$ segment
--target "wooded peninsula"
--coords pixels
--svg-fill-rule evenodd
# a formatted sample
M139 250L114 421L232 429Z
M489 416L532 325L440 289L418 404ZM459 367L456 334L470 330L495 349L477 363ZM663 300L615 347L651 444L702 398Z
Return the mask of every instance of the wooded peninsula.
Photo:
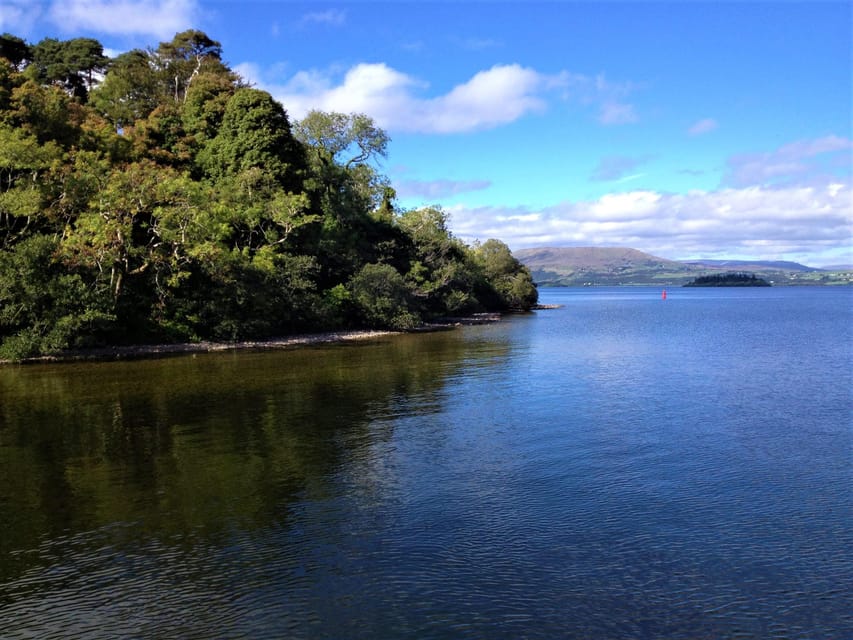
M539 296L529 272L499 239L466 245L448 230L448 214L438 206L401 210L389 180L379 172L379 161L388 154L389 136L366 115L314 111L296 122L269 93L250 86L222 60L221 45L202 32L190 29L155 47L130 51L110 59L97 39L46 39L33 45L9 33L0 36L0 359L14 360L76 348L170 342L233 341L351 328L413 329L434 318L486 311L529 310Z

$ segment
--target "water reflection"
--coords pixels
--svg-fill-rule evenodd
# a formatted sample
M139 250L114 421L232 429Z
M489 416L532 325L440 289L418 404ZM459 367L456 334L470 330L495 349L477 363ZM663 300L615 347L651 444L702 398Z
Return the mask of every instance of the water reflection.
M261 353L210 354L146 361L0 368L0 466L6 479L0 486L0 580L9 580L35 565L52 563L51 554L34 551L44 542L102 529L109 540L120 545L125 534L108 528L118 523L132 523L131 546L141 539L169 541L191 538L195 541L287 523L291 502L328 498L330 478L344 470L366 490L375 490L388 476L381 449L391 438L395 414L425 415L442 408L444 383L461 366L499 367L509 349L507 341L489 341L488 350L454 332L416 336L396 336L377 342Z

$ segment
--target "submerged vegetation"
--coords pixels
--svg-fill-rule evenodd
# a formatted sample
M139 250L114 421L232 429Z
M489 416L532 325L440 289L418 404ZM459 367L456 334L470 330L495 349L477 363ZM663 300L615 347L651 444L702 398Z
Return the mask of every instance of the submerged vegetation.
M750 273L729 273L725 274L717 274L697 277L691 282L684 285L686 287L767 287L771 286L769 282Z
M532 308L538 297L529 272L498 239L469 247L449 232L447 215L440 207L400 210L388 180L378 170L378 161L388 153L389 136L366 115L313 112L293 123L284 108L267 93L248 85L222 61L221 45L200 31L188 30L154 48L133 50L110 60L98 41L82 37L64 41L47 38L33 45L11 34L0 35L0 358L14 359L76 347L161 341L234 340L330 329L362 327L410 328L437 316Z

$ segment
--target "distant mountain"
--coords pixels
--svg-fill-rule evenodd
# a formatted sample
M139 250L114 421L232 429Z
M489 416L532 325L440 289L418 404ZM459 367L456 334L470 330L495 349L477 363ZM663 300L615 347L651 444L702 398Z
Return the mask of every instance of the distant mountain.
M659 257L632 248L602 247L574 247L556 248L548 247L521 250L514 252L515 256L530 269L534 279L539 284L561 286L639 284L674 284L687 282L701 272L695 267Z
M529 266L533 264L544 267L567 268L618 268L635 265L654 266L660 265L677 266L678 262L657 257L632 248L606 247L572 247L554 248L543 248L525 249L514 252L515 256Z
M821 267L822 270L827 271L853 271L853 264L835 264L833 265L825 265Z
M698 277L729 272L757 272L765 279L777 285L818 284L852 284L849 275L814 268L788 261L702 260L676 261L656 256L632 248L602 247L543 247L515 251L514 255L530 269L535 282L543 286L569 286L632 285L677 286L685 284Z
M741 271L761 271L770 270L775 271L806 272L821 271L821 269L806 266L796 262L788 261L761 261L739 260L719 260L699 259L695 260L679 261L685 264L708 267Z

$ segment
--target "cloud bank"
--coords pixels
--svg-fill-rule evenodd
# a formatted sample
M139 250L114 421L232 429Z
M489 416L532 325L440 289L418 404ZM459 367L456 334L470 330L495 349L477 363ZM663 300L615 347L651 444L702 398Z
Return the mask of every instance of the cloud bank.
M673 259L716 255L720 257L754 259L790 259L818 265L833 262L853 262L853 179L850 158L853 140L831 134L817 139L796 141L767 152L733 155L727 162L729 170L718 190L671 193L647 190L608 194L591 201L566 201L539 210L526 207L452 207L452 230L466 241L499 237L515 248L542 246L628 246ZM614 179L633 169L644 159L615 156L603 159L595 173L602 179Z
M495 207L451 207L451 228L462 240L471 241L499 237L515 249L540 246L618 246L631 247L672 259L708 256L711 248L725 257L760 258L831 259L841 256L852 257L853 220L851 216L851 188L849 183L831 183L821 188L797 186L783 188L749 187L674 194L646 191L610 194L593 201L565 202L535 211L523 207L505 208Z

